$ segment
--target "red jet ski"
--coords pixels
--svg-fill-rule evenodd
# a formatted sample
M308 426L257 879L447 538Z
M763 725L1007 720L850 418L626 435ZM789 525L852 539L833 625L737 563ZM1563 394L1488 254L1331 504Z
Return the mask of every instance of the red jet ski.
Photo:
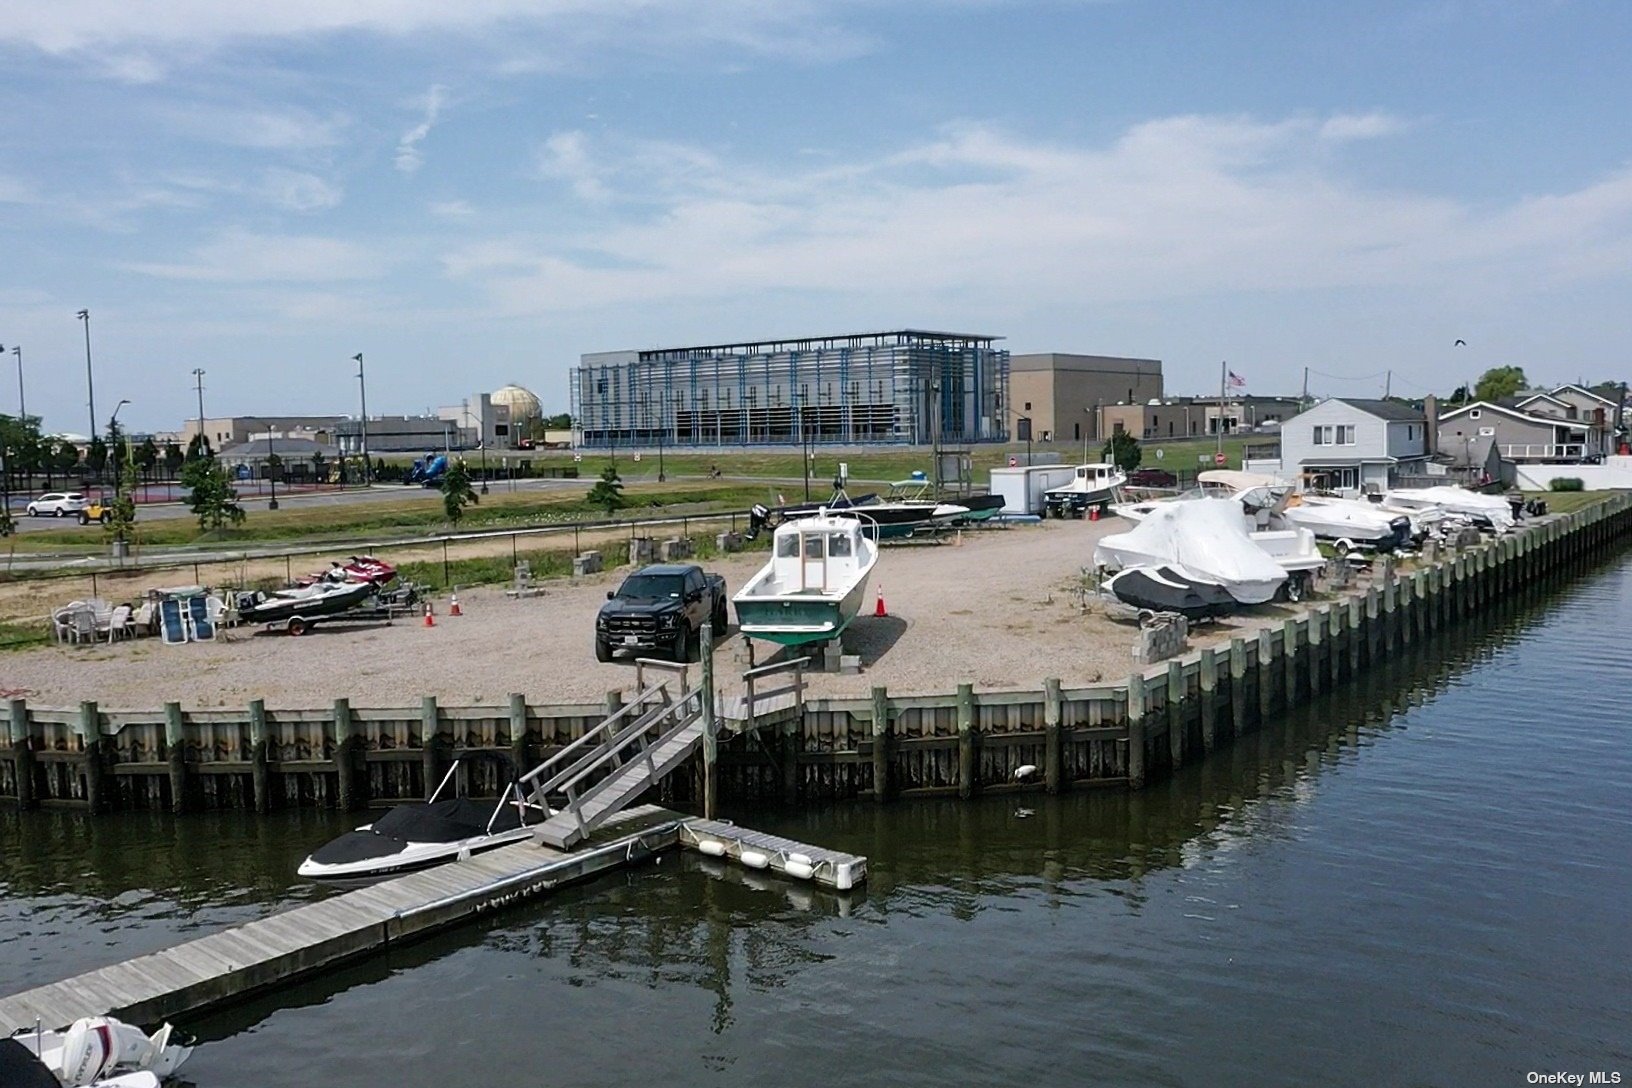
M361 583L381 587L395 579L398 570L392 565L373 556L352 556L347 563L332 562L329 570L316 574L305 576L297 581L297 586L307 586L320 582L347 583Z

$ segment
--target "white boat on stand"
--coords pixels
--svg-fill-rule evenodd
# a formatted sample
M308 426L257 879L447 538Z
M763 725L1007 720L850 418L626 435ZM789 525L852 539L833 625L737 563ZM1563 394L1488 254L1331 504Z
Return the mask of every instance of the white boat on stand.
M106 1015L77 1019L66 1031L26 1030L0 1041L0 1084L7 1088L156 1088L185 1062L194 1048L188 1042L172 1041L175 1031L168 1023L149 1036L138 1028Z
M771 560L733 596L740 631L745 637L762 639L788 646L822 643L838 638L859 612L878 556L877 529L864 508L851 511L820 510L816 515L785 523L776 529Z
M1386 492L1383 497L1385 504L1415 511L1439 510L1450 516L1466 519L1479 527L1501 533L1515 525L1512 504L1500 496L1484 494L1455 486L1444 485L1424 488L1396 489Z
M1118 501L1120 489L1127 484L1127 476L1115 465L1101 462L1075 466L1073 478L1068 484L1044 492L1041 514L1058 518L1083 518L1091 507L1105 508Z

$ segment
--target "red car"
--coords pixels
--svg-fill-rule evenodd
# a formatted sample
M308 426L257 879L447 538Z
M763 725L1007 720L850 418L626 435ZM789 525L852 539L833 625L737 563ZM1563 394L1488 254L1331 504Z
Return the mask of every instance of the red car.
M1174 474L1161 469L1149 468L1142 468L1131 473L1128 479L1128 483L1133 486L1146 487L1173 487L1177 485L1177 478Z

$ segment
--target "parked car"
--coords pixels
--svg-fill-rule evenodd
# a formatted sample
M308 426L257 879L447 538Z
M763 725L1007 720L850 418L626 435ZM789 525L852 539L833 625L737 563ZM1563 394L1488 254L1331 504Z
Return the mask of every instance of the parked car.
M87 503L78 513L78 519L81 526L96 522L107 524L113 519L113 498L98 498Z
M26 508L27 515L31 517L46 516L62 517L72 514L76 515L87 507L87 497L81 492L58 492L45 494L29 502Z
M1130 474L1128 481L1130 486L1147 487L1175 487L1178 481L1176 476L1172 473L1161 469L1151 468L1141 468Z
M595 646L597 661L609 662L615 652L622 650L664 653L680 663L691 659L703 623L711 621L721 635L726 629L728 597L725 580L695 565L663 564L648 566L629 576L616 591L610 591L596 619Z

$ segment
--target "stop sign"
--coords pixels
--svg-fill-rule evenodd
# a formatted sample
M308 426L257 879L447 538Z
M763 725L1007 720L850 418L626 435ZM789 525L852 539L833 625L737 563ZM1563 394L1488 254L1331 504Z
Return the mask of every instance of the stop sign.
M1222 466L1227 463L1226 455L1220 452L1215 454L1214 459L1215 465Z

